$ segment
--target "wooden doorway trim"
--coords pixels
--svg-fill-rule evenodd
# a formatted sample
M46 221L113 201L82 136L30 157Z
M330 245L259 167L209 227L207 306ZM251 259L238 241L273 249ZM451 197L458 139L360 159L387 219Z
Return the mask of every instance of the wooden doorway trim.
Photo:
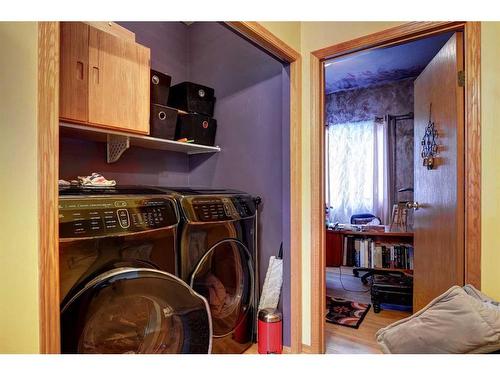
M300 353L302 349L302 302L301 285L302 281L301 272L302 263L301 258L302 224L301 201L302 197L301 176L301 163L302 159L301 140L301 55L257 22L226 22L229 26L273 55L286 63L290 63L290 217L290 230L291 234L290 243L290 274L294 276L290 279L291 294L290 298L291 320L291 344L291 353Z
M38 22L38 89L37 100L38 112L37 119L38 141L38 167L39 229L39 282L40 354L51 354L60 353L60 326L59 293L58 226L58 185L59 145L59 22Z
M39 234L39 304L40 326L40 353L60 353L59 290L58 229L58 182L59 148L59 22L39 22L38 27L38 141L39 211L40 215ZM290 205L291 219L290 223L291 237L291 274L295 275L291 280L291 353L300 353L302 345L301 294L301 143L301 54L296 51L256 22L226 22L229 26L267 51L290 65Z
M480 288L481 284L481 199L480 193L481 187L480 96L480 22L412 22L315 51L311 53L311 124L312 128L311 141L311 268L311 353L325 353L324 327L325 293L326 295L325 272L324 162L325 155L323 114L325 99L323 90L324 82L322 64L328 58L337 57L355 52L417 39L445 31L463 30L465 35L465 70L466 74L465 91L465 251L465 282Z

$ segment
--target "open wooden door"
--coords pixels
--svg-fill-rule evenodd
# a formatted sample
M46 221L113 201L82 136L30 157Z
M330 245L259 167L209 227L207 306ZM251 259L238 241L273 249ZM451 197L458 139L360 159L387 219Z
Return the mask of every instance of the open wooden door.
M464 63L463 50L463 33L457 32L452 36L415 81L414 103L415 167L414 177L415 185L415 204L418 208L414 213L415 249L414 272L414 311L419 310L433 299L453 285L463 285L464 281L464 96L464 86L459 82ZM437 134L438 155L434 160L433 168L429 169L423 164L421 143L430 119L434 124Z

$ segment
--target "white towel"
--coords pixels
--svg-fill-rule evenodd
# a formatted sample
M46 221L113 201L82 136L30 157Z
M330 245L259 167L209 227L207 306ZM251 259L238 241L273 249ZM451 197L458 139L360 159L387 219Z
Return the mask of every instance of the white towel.
M283 259L279 259L274 256L271 256L263 287L261 296L259 304L259 310L267 308L271 308L276 309L278 305L282 284L283 278Z

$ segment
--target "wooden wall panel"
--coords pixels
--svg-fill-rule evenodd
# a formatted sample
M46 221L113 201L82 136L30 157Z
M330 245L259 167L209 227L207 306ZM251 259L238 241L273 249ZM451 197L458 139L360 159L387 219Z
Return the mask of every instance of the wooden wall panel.
M90 21L85 23L91 26L107 33L123 39L125 39L131 42L135 42L135 33L118 24L114 22L106 21Z
M280 59L286 62L291 63L300 59L301 55L291 47L277 37L257 22L227 22L228 26L229 26L244 36L249 39Z
M89 26L81 22L60 22L60 29L60 117L72 120L76 120L84 122L88 122L88 67L89 51L88 46L89 30Z
M90 124L142 134L149 134L150 89L149 85L150 67L150 49L134 42L114 36L90 26L89 35L89 85L88 120Z
M38 160L39 229L39 247L40 337L40 353L60 353L59 273L58 244L58 174L59 100L59 24L55 22L40 22L38 28Z
M300 353L302 350L302 264L301 260L302 254L301 250L302 244L302 187L301 182L302 176L301 115L301 57L291 63L290 68L290 167L290 214L291 225L290 230L291 236L290 243L291 265L290 263L291 287L291 297L290 301L291 309L291 353Z
M415 112L414 119L415 147L417 151L429 121L430 111L438 133L440 155L434 159L435 167L431 172L421 165L421 158L415 158L415 194L414 199L421 204L421 208L414 215L414 244L415 248L413 298L413 310L417 311L423 308L432 300L454 285L463 285L465 272L464 259L464 121L464 88L457 83L458 72L463 71L463 32L456 32L433 58L414 82ZM444 190L438 187L445 185Z
M324 172L324 158L325 153L324 148L324 128L323 124L324 110L324 72L322 63L318 57L312 54L310 58L311 70L311 122L314 126L311 130L311 196L317 199L311 199L311 257L311 340L309 349L311 353L321 354L325 351L324 328L324 316L326 296L325 253L326 242L325 223L325 196L324 191L325 187Z
M466 76L465 115L465 210L465 241L466 245L465 274L465 282L472 284L479 289L481 288L481 104L481 37L480 22L467 22L465 29L465 72Z

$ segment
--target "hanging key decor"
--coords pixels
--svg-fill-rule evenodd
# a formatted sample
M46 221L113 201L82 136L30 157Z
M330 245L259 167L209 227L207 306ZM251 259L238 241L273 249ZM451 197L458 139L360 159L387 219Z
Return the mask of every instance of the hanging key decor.
M423 166L427 167L429 170L433 169L434 165L435 158L438 153L438 146L436 142L436 138L438 137L438 133L435 128L435 124L431 120L432 103L431 102L429 113L429 119L428 124L425 130L425 133L422 139L421 144L422 145L421 156L423 159Z

